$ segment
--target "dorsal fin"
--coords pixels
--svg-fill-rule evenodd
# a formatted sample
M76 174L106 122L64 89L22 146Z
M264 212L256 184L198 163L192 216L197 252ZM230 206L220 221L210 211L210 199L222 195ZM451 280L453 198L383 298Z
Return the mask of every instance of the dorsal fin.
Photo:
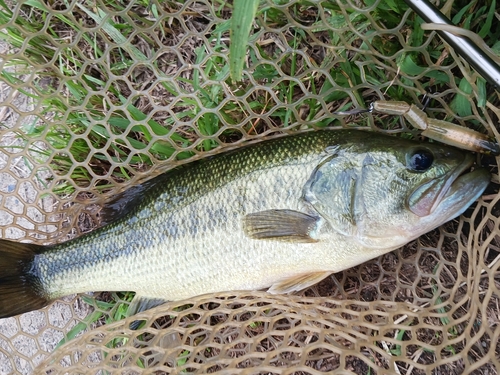
M159 182L163 180L161 175L138 185L132 186L124 191L115 195L109 200L105 202L99 212L100 222L100 226L105 226L119 219L133 211L137 207L138 207L145 197L147 192Z

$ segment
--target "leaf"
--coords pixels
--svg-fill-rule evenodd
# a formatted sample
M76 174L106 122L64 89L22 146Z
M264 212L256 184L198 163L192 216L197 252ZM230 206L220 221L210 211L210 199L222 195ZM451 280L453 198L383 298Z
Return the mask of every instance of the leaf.
M120 117L113 116L109 118L108 123L113 126L117 127L121 129L126 130L130 124L130 120Z
M410 55L406 55L404 59L399 65L401 71L409 75L413 76L417 76L423 73L426 69L417 65L413 60Z
M88 329L89 326L99 320L103 314L101 311L95 311L87 316L84 321L77 324L61 339L55 348L56 349L67 342L75 338L79 334L84 331Z
M452 23L455 25L457 25L461 20L464 15L471 6L475 4L472 2L470 2L470 3L461 9L452 19Z
M96 22L96 23L101 25L103 30L109 35L114 42L129 53L134 58L139 61L148 61L147 57L137 48L130 43L120 32L112 23L111 19L107 13L98 8L96 9L99 14L94 13L87 9L82 5L78 3L75 4Z
M485 38L491 30L492 26L492 21L495 14L496 0L493 0L491 4L489 12L488 12L486 20L478 34L481 38Z
M491 49L496 56L500 56L500 41L497 41L491 48Z
M72 97L76 99L77 101L81 101L85 95L85 92L82 92L82 88L80 84L77 82L70 81L66 81L65 84L69 91Z
M168 134L169 130L164 127L156 121L151 118L147 123L155 134L159 136L163 136ZM131 104L127 106L128 112L134 120L139 121L144 121L148 116L136 107ZM170 136L175 141L185 142L188 140L175 133ZM126 105L127 99L121 95L119 97L121 102ZM142 128L135 127L131 130L138 131L144 131L144 129ZM114 125L122 126L126 123L122 122L119 122Z
M396 1L392 0L385 0L386 4L388 5L390 9L399 14L401 13L401 10L399 9L399 5Z
M242 73L251 27L257 11L259 0L234 0L234 10L231 21L231 34L230 57L230 73L233 80L238 81L242 79Z
M417 16L416 16L413 23L413 30L411 34L410 35L410 45L413 46L420 46L423 44L424 36L425 31L420 27L423 21L421 17Z
M472 110L471 105L467 97L463 94L457 93L456 97L452 101L449 106L459 115L463 117L472 115ZM466 94L470 94L472 92L472 88L470 84L466 78L462 78L459 85L460 90Z
M478 77L476 83L476 84L478 88L478 97L477 99L478 103L478 107L483 108L486 106L487 98L486 80L482 77Z
M406 55L404 59L401 60L398 64L402 72L410 76L417 76L423 73L427 77L436 79L435 84L441 83L445 83L449 82L449 78L447 74L443 72L437 70L433 71L434 70L429 70L416 64L413 59L410 55Z

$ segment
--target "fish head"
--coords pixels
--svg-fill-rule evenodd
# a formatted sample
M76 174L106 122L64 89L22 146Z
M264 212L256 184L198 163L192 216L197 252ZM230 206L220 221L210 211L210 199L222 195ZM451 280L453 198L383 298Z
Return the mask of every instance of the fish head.
M467 152L435 143L420 143L393 137L381 137L374 134L373 138L365 140L359 144L353 144L346 146L333 146L327 150L327 155L314 170L304 188L303 195L306 202L328 223L330 228L365 247L381 249L395 249L424 234L461 214L483 193L489 182L491 177L489 172L481 168L470 171L474 161L473 155Z

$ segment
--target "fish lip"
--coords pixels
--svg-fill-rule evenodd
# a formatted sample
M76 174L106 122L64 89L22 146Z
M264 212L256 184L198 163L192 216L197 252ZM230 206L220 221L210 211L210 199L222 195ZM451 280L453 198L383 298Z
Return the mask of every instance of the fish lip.
M408 199L407 205L411 212L421 217L427 216L434 212L438 206L450 193L454 184L460 176L474 164L474 155L467 153L462 162L452 170L437 180L432 180L416 188L410 195ZM416 203L412 204L411 200L414 198L417 193L424 193L424 197L419 199L418 196Z
M445 184L442 189L442 191L437 198L435 203L432 209L434 212L435 207L444 197L448 195L456 181L463 175L468 173L464 173L471 168L474 163L474 156L471 154L466 154L464 161L453 170L451 172Z

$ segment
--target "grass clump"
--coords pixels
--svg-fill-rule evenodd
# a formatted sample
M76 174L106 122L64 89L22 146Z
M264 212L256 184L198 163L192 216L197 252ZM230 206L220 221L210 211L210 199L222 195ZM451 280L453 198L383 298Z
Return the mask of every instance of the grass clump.
M48 144L47 158L52 158L52 167L61 178L55 186L55 193L67 195L80 187L104 191L145 171L155 164L183 160L245 138L282 129L309 126L325 127L341 123L328 114L332 111L365 106L384 95L387 99L415 102L424 91L443 92L450 87L460 87L461 91L449 100L452 111L462 116L472 115L472 105L467 96L472 90L467 80L450 74L448 67L455 64L438 38L424 47L428 35L419 26L422 21L418 16L409 13L403 0L366 1L367 6L376 6L369 12L350 8L339 2L267 2L259 7L250 29L247 68L240 83L230 79L229 51L232 5L224 3L196 3L181 1L171 3L138 1L126 6L114 1L93 5L85 1L75 2L73 6L30 0L11 9L4 1L0 1L0 22L6 25L0 37L22 52L6 56L4 67L15 66L18 73L1 72L1 78L13 86L23 86L23 77L35 70L37 78L33 82L34 92L22 91L41 103L37 123L27 129L23 135L27 139L44 139ZM458 1L452 11L452 22L477 32L497 51L499 30L491 26L495 2L475 2L461 5ZM482 80L478 78L482 104L494 99ZM398 118L384 118L384 128L400 127ZM386 31L397 29L401 39Z
M21 86L25 75L34 70L37 76L33 83L33 92L24 91L41 103L36 123L24 130L26 141L44 140L47 149L44 156L55 172L54 192L66 196L77 190L107 191L113 186L143 173L156 164L184 160L233 142L286 128L293 129L309 126L324 127L341 123L329 115L331 110L367 105L373 98L373 93L366 96L368 86L384 86L388 82L387 73L374 58L374 50L388 57L394 56L401 47L399 43L379 33L372 20L383 23L385 28L397 27L406 8L403 1L381 2L373 13L360 12L334 2L321 2L315 6L305 1L289 4L285 2L261 4L249 36L250 44L247 66L241 82L234 82L230 76L228 55L230 43L229 33L232 8L230 4L180 1L172 3L139 1L126 6L114 1L92 5L85 1L75 3L71 9L61 3L48 4L35 0L30 0L11 9L1 0L0 21L6 25L0 37L23 53L8 55L4 66L16 66L17 73L2 72L2 78L14 87ZM405 87L389 86L386 94L396 100L413 100ZM352 57L353 50L363 51Z

